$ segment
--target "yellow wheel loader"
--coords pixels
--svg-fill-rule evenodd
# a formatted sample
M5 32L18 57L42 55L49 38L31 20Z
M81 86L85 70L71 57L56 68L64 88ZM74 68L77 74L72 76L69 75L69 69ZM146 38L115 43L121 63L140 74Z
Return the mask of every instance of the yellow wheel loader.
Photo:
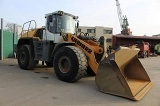
M96 83L100 91L107 93L124 97L129 98L133 100L140 100L147 92L153 85L148 76L145 70L140 62L137 57L139 49L134 47L128 48L120 48L116 51L107 57L106 50L106 41L103 36L97 41L94 36L89 36L89 34L81 32L77 34L78 25L79 27L78 17L71 14L61 11L57 11L52 13L46 14L45 19L46 17L46 22L45 27L39 28L30 29L31 24L32 22L37 23L33 20L25 23L23 29L26 23L30 24L28 30L24 32L24 28L20 38L17 45L17 58L20 68L26 70L30 70L36 68L36 64L40 61L44 61L48 67L54 67L55 75L61 80L67 82L75 82L82 78L86 73L91 74L95 73L96 77Z

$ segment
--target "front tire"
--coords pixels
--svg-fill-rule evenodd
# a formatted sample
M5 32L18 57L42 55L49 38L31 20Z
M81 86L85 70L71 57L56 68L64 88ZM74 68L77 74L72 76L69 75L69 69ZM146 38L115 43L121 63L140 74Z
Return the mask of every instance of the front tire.
M30 45L23 45L19 48L18 53L18 63L21 69L29 70L34 69L36 65L36 60L35 62L33 56L31 52L31 48Z
M79 49L79 48L72 46L64 46L66 47L61 47L56 53L54 57L54 69L57 76L60 80L67 82L73 82L77 81L83 77L86 73L87 67L88 66L86 57L82 50Z

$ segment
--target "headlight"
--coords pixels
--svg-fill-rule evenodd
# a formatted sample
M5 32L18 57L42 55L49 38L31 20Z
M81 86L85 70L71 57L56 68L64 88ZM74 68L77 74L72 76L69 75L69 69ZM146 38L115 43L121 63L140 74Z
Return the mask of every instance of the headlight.
M74 16L73 19L78 19L78 16Z
M58 14L62 16L63 15L63 11L58 11Z

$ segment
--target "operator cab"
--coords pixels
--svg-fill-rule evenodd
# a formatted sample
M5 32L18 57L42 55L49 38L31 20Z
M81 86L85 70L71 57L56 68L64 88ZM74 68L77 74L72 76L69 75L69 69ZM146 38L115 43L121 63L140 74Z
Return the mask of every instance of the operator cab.
M78 16L75 16L68 13L66 13L62 11L57 11L53 13L46 14L47 22L46 21L46 26L48 30L49 31L53 33L60 33L62 31L65 33L70 33L74 34L76 29L75 24L76 26L76 21L78 18Z
M78 16L75 16L71 14L63 12L64 11L57 11L52 13L46 14L45 19L46 17L46 33L44 37L47 36L46 38L48 38L48 40L53 40L57 41L57 40L59 41L61 37L59 36L61 32L64 33L68 33L75 34L76 32L76 30L78 26L78 20L77 22Z

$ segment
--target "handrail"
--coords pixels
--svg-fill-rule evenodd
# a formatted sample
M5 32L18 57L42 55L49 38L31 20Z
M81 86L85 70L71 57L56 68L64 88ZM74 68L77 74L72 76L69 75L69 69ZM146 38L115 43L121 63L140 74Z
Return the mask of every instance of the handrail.
M25 24L29 23L28 29L27 32L27 38L28 36L28 31L29 33L31 23L34 22L35 24L35 30L37 26L37 25L35 20L30 20L32 21L28 21L23 24L22 32L21 33L21 37L24 31L24 28ZM25 31L26 31L26 30L25 29Z

